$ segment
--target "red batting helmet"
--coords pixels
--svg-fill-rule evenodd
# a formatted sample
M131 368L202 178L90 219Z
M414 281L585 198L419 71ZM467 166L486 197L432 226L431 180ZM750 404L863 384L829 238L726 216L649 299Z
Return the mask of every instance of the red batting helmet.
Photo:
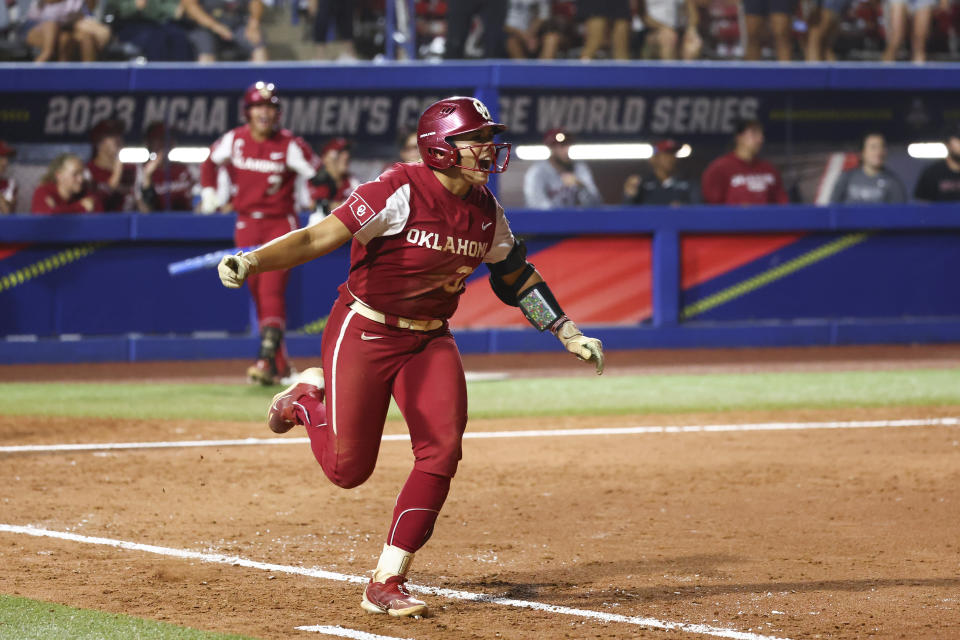
M244 110L259 104L269 104L279 108L280 101L275 84L259 81L248 87L244 94Z
M419 152L426 165L439 170L457 167L489 173L500 173L505 170L509 160L510 145L505 143L494 145L495 160L489 169L464 167L460 165L460 151L449 139L455 136L476 131L491 126L495 135L507 129L506 125L494 122L486 106L478 99L471 97L454 96L439 101L429 106L423 113L419 119L417 132ZM502 163L498 163L499 152L506 148L506 156Z

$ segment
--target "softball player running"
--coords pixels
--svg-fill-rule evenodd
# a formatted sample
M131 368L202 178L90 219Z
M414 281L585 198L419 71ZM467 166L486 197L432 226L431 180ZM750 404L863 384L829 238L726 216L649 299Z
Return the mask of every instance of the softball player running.
M314 179L313 152L305 141L279 126L280 99L273 83L257 82L246 90L244 97L244 112L248 123L226 133L211 146L210 155L201 168L202 197L201 210L205 213L215 212L220 204L216 188L218 167L226 166L234 191L232 205L237 213L234 239L237 247L255 246L276 238L300 226L295 214L294 191L296 176ZM256 306L261 342L257 360L246 372L251 382L270 385L290 376L291 368L283 340L286 322L285 292L288 279L288 270L277 270L250 278L248 285Z
M396 616L421 615L427 605L409 594L404 585L414 554L428 541L461 457L461 442L467 419L467 392L460 355L448 327L467 278L483 261L489 265L491 287L506 304L517 306L537 329L552 331L569 351L603 371L601 341L586 337L566 315L535 268L526 261L524 244L513 236L502 208L486 185L490 173L501 173L507 167L511 145L492 141L506 126L493 121L484 103L470 97L449 97L428 107L418 122L418 143L423 162L394 164L374 181L362 185L323 222L292 232L249 253L223 258L218 268L224 286L236 288L251 274L287 269L325 254L352 239L350 272L332 309L322 340L322 368L306 369L299 382L275 396L267 414L271 430L283 434L297 424L305 425L314 455L331 482L348 489L362 484L374 470L390 397L394 397L410 430L415 465L398 497L380 559L361 601L364 610Z

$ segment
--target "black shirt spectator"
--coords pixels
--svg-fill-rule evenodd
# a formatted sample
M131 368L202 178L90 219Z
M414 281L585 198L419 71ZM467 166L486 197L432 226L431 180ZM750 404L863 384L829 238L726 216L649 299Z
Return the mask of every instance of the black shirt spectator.
M960 201L960 124L952 126L947 133L945 142L947 151L947 156L944 160L936 161L925 168L918 179L914 192L914 198L921 201L940 202Z
M676 155L681 146L673 140L664 140L654 144L654 156L649 160L653 172L646 176L632 175L625 181L623 203L629 205L671 205L696 204L701 202L697 182L676 176Z
M921 174L915 187L914 196L916 200L935 202L943 202L960 201L960 166L955 165L956 169L951 167L950 161L946 159L932 163Z

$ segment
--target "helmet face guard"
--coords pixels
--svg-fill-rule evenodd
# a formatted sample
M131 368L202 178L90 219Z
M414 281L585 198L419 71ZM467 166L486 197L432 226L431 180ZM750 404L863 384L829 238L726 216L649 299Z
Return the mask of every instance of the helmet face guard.
M427 108L420 117L417 133L420 155L426 165L434 169L443 170L455 167L465 170L487 173L501 173L506 170L509 160L510 145L506 143L483 142L464 147L458 147L450 141L455 137L491 127L494 136L506 130L506 126L493 120L487 108L480 100L470 97L454 96L437 102ZM476 164L471 167L463 165L463 152L472 153ZM492 147L493 154L485 153L486 147ZM487 163L491 154L493 159Z
M470 171L492 174L503 173L508 168L512 143L496 143L490 142L476 144L464 147L453 145L458 153L458 159L451 166ZM470 167L461 164L466 151L470 153L474 159L474 166ZM484 153L488 148L493 152L488 155Z

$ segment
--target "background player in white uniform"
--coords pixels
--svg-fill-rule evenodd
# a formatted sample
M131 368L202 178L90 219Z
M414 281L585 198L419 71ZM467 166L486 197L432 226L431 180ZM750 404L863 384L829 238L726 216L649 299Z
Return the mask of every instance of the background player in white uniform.
M218 269L226 287L239 287L250 274L295 266L327 253L352 239L350 273L333 307L323 335L323 369L307 369L299 383L276 395L267 416L271 429L282 434L297 424L305 424L315 457L330 480L343 488L358 486L373 472L390 397L394 397L410 429L415 464L398 497L379 564L363 594L363 609L402 617L421 614L427 606L407 593L403 584L414 554L429 539L461 456L461 442L467 419L467 395L461 359L447 322L455 311L467 277L484 261L489 265L493 289L506 303L518 306L540 331L550 329L573 354L596 365L597 374L603 371L603 351L599 340L585 337L565 315L536 270L526 261L524 245L515 239L499 203L485 185L489 174L504 171L509 159L509 144L495 144L492 137L506 128L492 120L486 107L475 98L453 97L432 104L419 119L418 137L423 163L397 163L372 182L363 184L322 222L288 234L248 254L224 258Z
M257 246L299 227L294 199L294 189L297 176L309 179L314 178L313 152L304 140L279 127L280 99L273 83L257 82L245 91L243 106L248 123L226 133L211 146L210 155L201 168L202 199L201 210L207 214L216 211L221 203L217 194L218 167L226 167L234 192L232 204L237 216L234 238L236 247ZM256 306L261 340L257 360L246 372L251 382L270 385L290 376L292 370L283 340L286 323L285 293L288 277L286 269L254 276L247 282Z

